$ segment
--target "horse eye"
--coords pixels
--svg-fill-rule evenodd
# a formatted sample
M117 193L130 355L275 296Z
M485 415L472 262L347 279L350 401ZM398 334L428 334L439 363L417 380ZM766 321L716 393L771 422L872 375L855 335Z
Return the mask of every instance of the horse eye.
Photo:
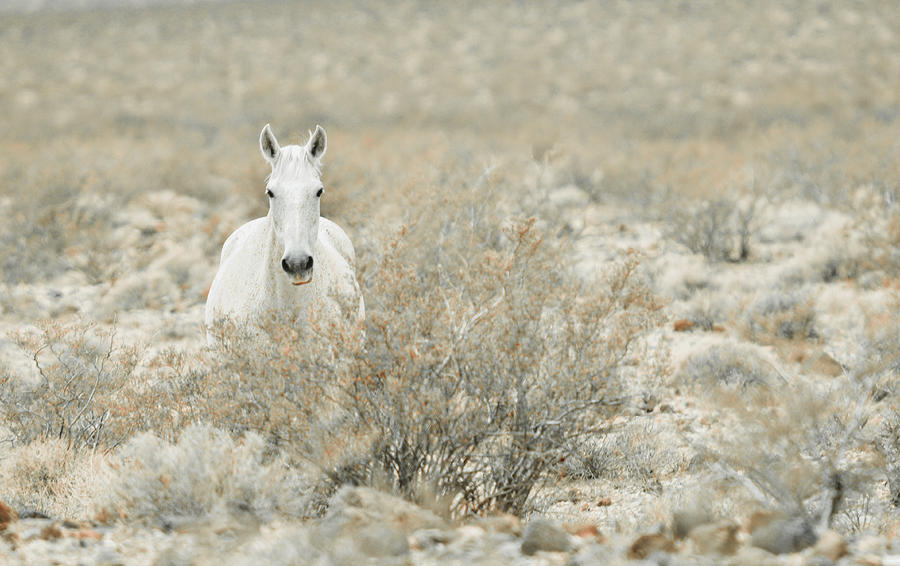
M320 187L316 194L316 197L321 197L321 196L323 193L324 188L322 187Z
M272 191L268 189L266 191L266 195L270 198L274 198L274 195Z

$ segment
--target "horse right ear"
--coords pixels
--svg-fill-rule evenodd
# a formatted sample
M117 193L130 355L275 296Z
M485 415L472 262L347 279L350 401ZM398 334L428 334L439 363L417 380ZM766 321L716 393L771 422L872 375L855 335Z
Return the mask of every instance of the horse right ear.
M269 164L274 166L274 163L280 151L280 147L268 123L262 130L260 136L260 148L264 157Z

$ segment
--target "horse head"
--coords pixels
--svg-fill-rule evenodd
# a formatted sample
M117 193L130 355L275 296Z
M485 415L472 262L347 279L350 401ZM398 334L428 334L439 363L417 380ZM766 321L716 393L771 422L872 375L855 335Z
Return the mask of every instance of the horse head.
M320 176L321 159L326 150L326 132L319 125L304 146L294 145L280 147L268 123L260 133L260 148L264 157L273 169L267 180L266 193L269 199L269 216L277 240L282 247L281 267L296 287L311 282L315 262L314 253L318 232L320 213L320 198L324 189Z

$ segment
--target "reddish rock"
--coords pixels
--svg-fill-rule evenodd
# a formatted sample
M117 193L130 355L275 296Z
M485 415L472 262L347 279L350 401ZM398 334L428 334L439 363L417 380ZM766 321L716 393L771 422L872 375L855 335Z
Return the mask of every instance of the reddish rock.
M671 553L675 551L675 545L673 541L660 534L651 534L639 536L631 546L626 556L632 560L644 559L657 552Z
M62 537L63 533L59 526L55 522L46 526L41 530L39 535L41 539L49 541L56 540Z
M584 524L568 524L564 525L564 529L571 535L584 539L591 539L599 543L603 543L606 539L600 532L596 524L590 523Z
M16 522L18 519L17 512L0 500L0 532L5 531L11 523Z
M679 319L674 322L673 327L676 332L685 332L691 330L694 326L694 322L690 320L686 319Z
M694 545L694 547L699 554L708 555L731 555L735 553L739 547L739 543L737 538L738 526L734 524L725 522L700 525L692 529L688 535Z

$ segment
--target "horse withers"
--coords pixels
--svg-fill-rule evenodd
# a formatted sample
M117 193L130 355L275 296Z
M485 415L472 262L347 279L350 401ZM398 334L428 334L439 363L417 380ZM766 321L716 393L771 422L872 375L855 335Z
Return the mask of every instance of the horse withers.
M209 345L215 344L212 328L227 318L241 326L260 323L272 313L301 325L312 319L324 324L346 320L346 305L352 305L358 322L364 318L364 304L355 274L355 253L350 239L337 224L320 216L320 200L325 191L321 178L321 160L326 150L326 132L319 125L304 146L292 145L280 147L268 123L260 133L260 149L272 169L265 188L270 205L268 215L246 223L229 236L223 246L219 268L210 288L204 315Z

